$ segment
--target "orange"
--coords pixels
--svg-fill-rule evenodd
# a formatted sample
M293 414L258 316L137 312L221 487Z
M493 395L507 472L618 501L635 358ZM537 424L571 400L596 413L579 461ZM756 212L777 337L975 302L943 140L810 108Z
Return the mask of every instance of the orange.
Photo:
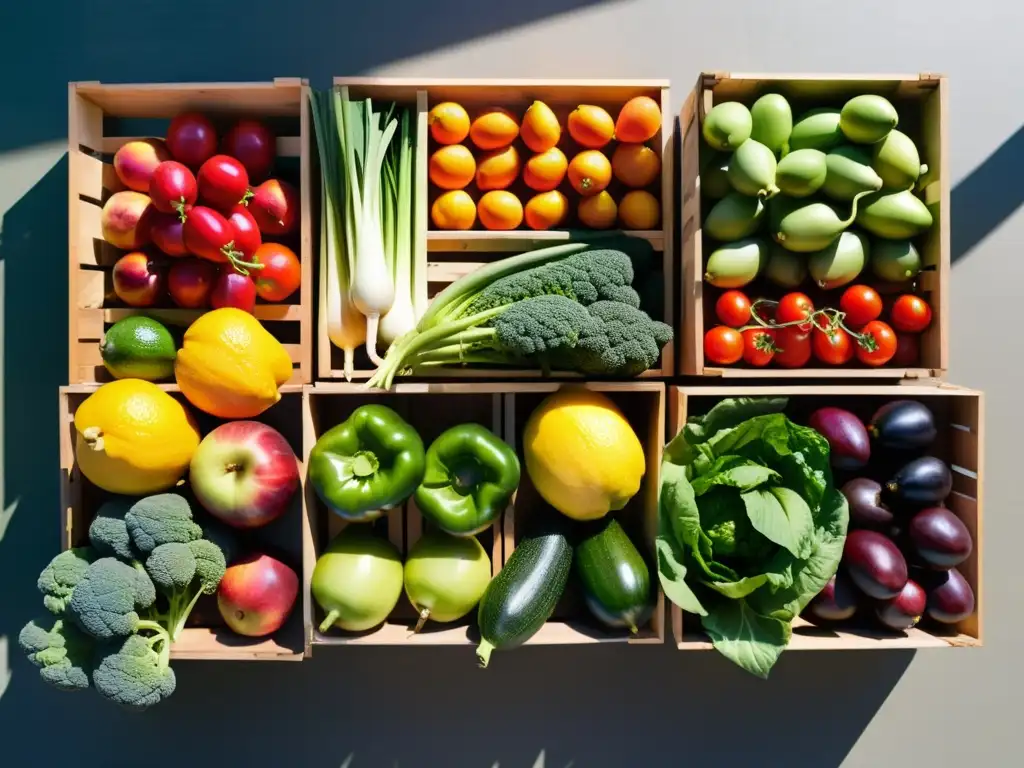
M523 207L519 199L513 194L505 190L493 190L485 193L480 199L478 205L478 214L482 225L489 230L512 230L519 226L523 219Z
M618 216L623 228L629 230L652 230L658 225L660 218L660 206L658 200L649 192L642 190L631 190L619 201Z
M620 111L615 124L615 139L621 142L636 143L643 143L655 136L661 128L662 116L658 103L648 96L638 96L627 101Z
M512 143L519 134L519 125L514 115L506 109L497 107L484 110L471 122L469 133L470 139L479 149L488 150L502 148Z
M582 225L594 229L607 229L613 226L617 219L617 206L613 198L607 191L602 191L597 194L583 198L579 203L577 213Z
M525 207L525 222L530 229L537 230L544 230L559 226L564 220L568 212L568 200L558 189L537 194L528 201Z
M563 152L558 147L552 147L546 151L531 156L527 162L523 171L523 179L527 186L536 191L543 192L555 189L561 184L566 174L568 162Z
M534 152L541 153L557 145L561 136L561 128L557 117L548 105L540 101L534 101L524 114L520 134L527 147Z
M473 180L476 169L476 163L470 149L460 144L442 146L432 154L429 163L429 178L438 187L448 190L463 189Z
M646 187L658 178L661 170L661 161L657 153L651 148L643 144L630 144L624 143L618 145L612 156L611 161L614 177L626 186L636 188Z
M580 105L569 114L567 122L568 131L573 139L581 146L592 149L599 149L608 144L614 134L615 126L610 114L603 108L592 105Z
M481 157L477 166L476 177L476 186L482 191L500 189L505 189L513 183L518 175L521 167L519 154L513 144L503 148L489 151Z
M453 190L444 193L437 198L431 208L431 218L436 227L443 230L469 230L476 221L476 206L469 194L463 190Z
M611 164L607 157L601 152L596 150L586 150L575 155L569 164L567 174L571 185L579 193L584 196L596 194L606 188L611 181L612 171Z
M459 104L452 102L443 102L433 107L428 116L428 120L432 137L439 143L444 145L457 144L465 140L469 133L470 123L469 117L465 109Z

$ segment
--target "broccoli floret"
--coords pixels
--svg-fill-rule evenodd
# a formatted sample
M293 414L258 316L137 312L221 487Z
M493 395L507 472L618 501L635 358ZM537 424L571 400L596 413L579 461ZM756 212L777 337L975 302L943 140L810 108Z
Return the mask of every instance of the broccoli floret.
M112 557L98 559L90 565L72 593L68 607L68 612L73 621L85 632L97 639L106 640L131 634L142 628L162 629L153 622L141 620L136 611L150 607L155 599L155 589L146 572Z
M193 520L191 509L184 496L173 493L164 493L147 497L135 502L125 516L125 524L135 546L141 553L148 554L161 544L172 543L187 543L202 537L202 530Z
M585 325L579 343L564 356L564 360L576 371L598 375L635 376L657 364L662 348L674 338L672 328L663 322L653 320L645 313L631 306L609 301L598 301L586 308L590 316L595 322Z
M205 594L211 595L216 593L226 570L227 564L224 553L221 548L211 541L204 539L192 541L189 545L196 562L196 576L199 581L201 591Z
M495 334L495 346L506 353L522 357L543 357L574 346L578 341L585 325L591 321L585 307L566 297L554 295L526 299L513 304L503 313L494 319L492 324Z
M139 554L134 546L125 521L125 516L131 508L134 500L130 498L121 496L106 501L99 508L89 528L89 540L98 553L105 556L115 556L128 562L139 559Z
M40 669L40 676L47 683L62 691L74 691L87 689L90 684L94 646L93 640L73 625L61 619L55 619L48 630L40 621L30 621L19 633L19 645L31 663Z
M155 585L167 594L172 594L177 591L186 589L195 577L196 569L196 561L188 544L178 543L167 543L156 547L147 558L145 566Z
M146 562L146 568L157 586L167 599L169 609L163 617L172 642L177 640L200 595L215 593L226 569L223 553L214 543L201 539L186 544L176 543L163 544L153 550Z
M139 635L131 635L115 650L106 652L99 661L93 674L93 686L104 697L128 709L140 711L159 703L173 694L176 687L176 676L169 663L170 644L166 635L156 635L150 638ZM153 645L159 645L159 651L154 649Z
M90 547L80 547L66 550L55 556L42 571L37 580L37 587L43 595L43 603L48 611L59 616L64 613L73 591L97 556L96 552Z

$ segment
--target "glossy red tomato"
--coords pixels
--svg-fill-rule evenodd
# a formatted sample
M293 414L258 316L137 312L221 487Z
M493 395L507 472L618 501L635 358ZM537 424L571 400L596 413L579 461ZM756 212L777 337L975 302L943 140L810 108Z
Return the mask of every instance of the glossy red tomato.
M713 363L723 365L730 365L736 363L742 358L744 350L744 339L738 330L724 326L717 326L706 332L704 340L704 353L706 358Z
M814 306L809 297L802 293L792 292L783 296L776 308L775 317L776 322L781 325L809 318L814 311ZM808 322L793 327L800 333L804 335L809 335L812 323Z
M776 350L775 339L775 331L757 328L752 328L742 331L744 344L743 359L746 363L758 367L766 366L773 359Z
M249 179L245 167L235 158L219 153L205 161L199 169L198 178L199 198L204 204L214 208L223 213L228 214L239 204L244 204L252 195L249 186Z
M299 287L301 279L301 269L299 259L291 249L279 243L264 243L255 253L253 260L264 266L260 269L252 271L258 295L266 301L277 302L283 301L293 294Z
M773 360L777 365L787 368L798 368L804 366L810 361L812 354L812 346L810 334L802 333L796 326L777 329L775 339L777 348Z
M168 290L173 301L178 307L195 309L206 307L218 275L217 267L210 262L196 258L180 259L172 265L168 278Z
M213 308L234 307L252 313L254 309L257 295L255 285L250 277L239 273L229 266L225 266L221 270L210 296L210 303Z
M184 244L183 233L184 223L178 215L166 213L154 213L151 220L150 234L153 244L168 256L177 257L187 256L188 251Z
M871 286L859 285L853 285L845 290L840 300L840 309L846 316L844 322L851 327L859 327L881 316L883 308L883 303L880 295Z
M197 181L189 168L177 161L169 160L159 164L154 171L150 182L149 193L154 208L163 213L177 213L183 222L186 209L196 203L197 195Z
M266 178L272 168L276 154L276 141L274 135L267 126L257 120L243 119L235 123L224 137L222 151L238 160L245 168L251 182L259 182Z
M749 298L742 292L738 290L727 290L720 295L715 305L716 315L719 321L725 325L736 328L741 327L751 321L751 304Z
M882 321L876 320L868 323L859 331L860 335L856 345L856 357L863 363L870 366L879 366L888 363L895 355L897 343L895 332L888 324Z
M173 158L193 169L197 169L216 152L218 140L215 127L209 119L200 113L186 112L176 116L169 126L165 142Z
M841 365L849 362L854 356L854 345L848 333L841 328L837 327L830 330L824 330L820 325L812 331L812 347L814 355L819 361L829 365Z
M923 331L930 325L932 318L932 310L928 303L918 296L907 294L899 297L893 305L890 314L893 327L897 330L910 333L918 333Z
M194 206L189 212L183 228L183 237L186 248L192 253L202 258L219 263L229 261L230 246L235 236L234 228L224 216L211 208L203 206Z
M244 205L236 205L230 214L228 220L234 232L233 243L233 248L242 254L241 258L246 261L250 261L262 243L262 237L257 224L255 220Z

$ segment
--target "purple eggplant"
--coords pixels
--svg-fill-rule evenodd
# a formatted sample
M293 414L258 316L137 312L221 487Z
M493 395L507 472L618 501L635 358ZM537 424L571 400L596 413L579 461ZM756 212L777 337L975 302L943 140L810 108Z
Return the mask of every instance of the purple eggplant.
M811 414L808 425L822 435L830 445L830 463L834 468L844 470L857 470L866 466L870 458L870 438L862 421L854 414L849 411L834 407L823 407Z
M920 621L925 611L927 598L925 591L917 582L908 579L903 588L896 597L884 601L876 606L876 617L888 628L899 631L910 629Z
M936 569L947 569L959 565L969 557L973 549L972 537L964 523L950 510L944 507L929 507L918 512L911 518L907 527L908 539L920 560L925 564Z
M901 552L891 540L877 531L865 530L856 530L848 532L842 557L842 564L857 588L869 597L878 600L892 599L898 595L908 581L908 568L906 560Z
M840 490L848 502L851 528L864 528L886 530L894 524L894 515L881 498L883 490L881 484L872 479L860 477L847 481Z

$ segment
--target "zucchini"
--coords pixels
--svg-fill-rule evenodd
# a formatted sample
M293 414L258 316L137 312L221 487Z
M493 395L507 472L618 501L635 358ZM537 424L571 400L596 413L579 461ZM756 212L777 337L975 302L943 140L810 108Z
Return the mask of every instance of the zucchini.
M555 525L546 525L521 540L503 567L487 586L478 606L478 623L481 640L476 652L482 667L487 667L492 650L509 650L519 647L539 631L552 614L565 589L572 568L573 550L563 527Z
M581 585L587 607L600 622L611 628L627 628L634 634L638 632L638 627L648 621L653 611L650 574L646 562L616 519L607 516L585 534L574 552L574 563Z

